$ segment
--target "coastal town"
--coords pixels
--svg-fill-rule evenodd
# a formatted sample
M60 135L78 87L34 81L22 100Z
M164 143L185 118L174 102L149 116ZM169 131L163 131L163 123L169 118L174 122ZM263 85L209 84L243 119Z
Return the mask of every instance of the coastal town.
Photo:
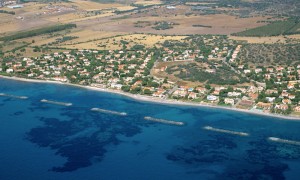
M33 180L38 179L73 180L150 179L195 180L217 179L226 180L254 180L258 179L299 180L300 151L300 0L101 0L0 0L0 129L1 153L0 180Z
M157 99L161 101L170 99L177 102L187 102L195 104L226 107L268 114L273 113L286 115L290 114L297 116L300 111L300 93L299 89L300 75L300 65L290 66L277 65L279 66L258 67L238 61L242 45L222 37L207 37L197 36L185 38L184 44L178 41L166 41L151 49L139 44L129 48L123 41L123 48L119 50L75 50L56 52L38 57L25 57L13 59L9 58L3 59L0 70L1 75L30 79L54 81L103 89L109 89L132 94L139 94ZM197 68L195 75L187 69ZM190 85L185 81L195 81L195 85ZM222 79L227 73L231 78ZM202 74L200 78L196 75ZM202 77L207 77L203 81Z

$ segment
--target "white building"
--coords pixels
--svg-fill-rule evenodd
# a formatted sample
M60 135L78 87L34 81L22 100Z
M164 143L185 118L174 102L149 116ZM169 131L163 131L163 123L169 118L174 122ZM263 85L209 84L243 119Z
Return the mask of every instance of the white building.
M211 101L215 101L219 98L216 96L212 95L208 95L207 98L207 100Z

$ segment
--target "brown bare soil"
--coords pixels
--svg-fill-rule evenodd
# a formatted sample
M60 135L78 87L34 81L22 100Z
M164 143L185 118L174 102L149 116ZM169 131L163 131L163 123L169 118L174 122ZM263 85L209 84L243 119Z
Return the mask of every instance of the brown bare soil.
M117 21L108 21L104 19L99 21L103 23L96 24L94 21L86 22L88 21L83 22L84 26L94 24L93 29L98 28L104 31L111 31L133 33L135 32L140 33L147 33L175 35L200 34L229 34L241 31L247 28L252 28L263 25L256 22L265 19L261 17L249 18L236 18L235 16L223 15L206 15L204 16L191 16L187 17L185 16L163 17L142 17L122 19ZM175 28L164 30L156 30L151 27L147 27L143 28L135 27L135 23L139 21L150 21L148 22L165 21L180 24L173 27ZM193 25L196 25L199 24L207 26L211 26L213 28L197 27L193 27ZM104 27L103 22L106 25Z

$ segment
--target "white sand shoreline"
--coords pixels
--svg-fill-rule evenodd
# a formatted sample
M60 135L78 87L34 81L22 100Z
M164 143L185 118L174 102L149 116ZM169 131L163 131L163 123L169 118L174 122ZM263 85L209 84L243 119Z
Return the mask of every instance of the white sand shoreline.
M248 110L239 109L235 108L219 106L215 105L203 104L198 104L191 102L187 102L179 101L168 99L164 99L153 97L141 95L132 94L124 92L123 91L104 88L99 88L90 86L86 86L68 83L65 83L57 81L44 80L30 79L15 77L11 77L0 75L0 78L2 78L20 81L26 82L37 83L50 83L70 86L83 88L96 91L112 93L123 95L136 100L141 101L145 101L154 103L165 104L174 105L185 106L202 107L220 109L239 112L258 115L271 117L289 120L299 120L300 122L300 117L292 116L288 116L276 114L267 113Z

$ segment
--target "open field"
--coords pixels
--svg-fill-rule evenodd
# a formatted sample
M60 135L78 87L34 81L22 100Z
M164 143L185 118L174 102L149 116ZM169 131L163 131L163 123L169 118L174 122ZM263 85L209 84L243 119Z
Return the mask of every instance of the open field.
M29 3L25 3L23 8L16 9L2 8L4 10L13 11L17 14L13 15L5 14L0 14L0 35L8 34L12 32L27 30L37 28L63 23L67 23L81 21L88 21L91 19L97 19L113 15L113 10L127 10L135 8L131 6L117 3L100 3L89 1L74 0L70 2L52 3L53 4L35 3L31 2ZM94 13L90 13L97 10L98 14Z
M76 6L80 9L88 11L99 10L105 9L116 8L123 7L124 5L117 3L99 3L91 1L77 0L71 0L72 3L70 4ZM64 3L67 4L69 3Z
M52 43L56 41L56 39L61 38L65 36L68 36L69 34L68 32L71 30L64 30L66 31L62 31L52 34L54 35L43 35L32 37L24 38L16 41L19 42L24 42L31 43L31 46L38 46L47 45L48 43ZM34 41L34 43L31 42Z
M190 5L196 5L194 6L199 5L214 5L217 3L211 2L212 3L208 2L188 2L185 4Z
M264 43L268 44L279 43L284 43L286 42L286 38L285 40L284 36L265 37L243 37L233 36L229 36L230 39L241 41L246 41L248 43L256 43L260 44Z
M132 47L134 45L138 44L143 45L147 47L151 47L157 43L162 42L166 40L181 40L187 36L168 36L154 35L136 34L124 35L115 37L114 38L113 33L108 33L100 34L98 35L102 35L102 39L88 42L85 42L77 44L75 43L71 45L65 45L61 46L61 47L74 49L72 48L81 49L120 49L123 47L119 45L122 44L121 41L125 41L128 42L128 47ZM80 33L76 34L71 34L74 35L79 35Z
M47 18L47 20L54 22L63 23L72 23L80 21L88 21L88 20L101 18L114 15L114 13L110 12L106 12L105 14L101 14L93 16L87 16L80 14L73 13L71 14L66 14L59 16L59 18L56 16Z
M162 2L158 0L149 1L145 1L141 0L143 1L138 1L133 4L148 6L146 5L157 5L162 4Z
M21 47L27 44L26 42L8 42L10 43L1 44L0 43L1 47L0 49L4 52L10 51L16 48Z
M181 40L185 35L198 34L229 34L264 25L264 23L256 23L269 17L263 17L239 18L235 16L224 14L214 14L206 15L192 14L186 15L191 12L191 7L184 5L178 5L175 10L168 10L165 5L154 7L136 12L131 12L118 15L114 13L115 10L124 11L136 8L127 4L113 3L100 3L89 1L73 0L69 2L58 2L51 5L40 3L28 3L24 4L24 8L15 9L16 15L0 14L0 36L12 34L12 32L28 30L59 24L75 23L77 28L51 34L48 34L17 40L19 43L23 42L32 43L31 46L38 46L52 44L51 47L57 47L75 49L121 49L120 40L129 42L128 47L139 44L150 47L157 43L167 40ZM170 29L161 30L157 30L153 28L157 22L175 23ZM137 1L136 4L143 5L149 5L160 4L162 1ZM57 39L65 36L76 37L75 39L69 40L62 42L57 42ZM140 21L150 22L150 26L138 27L135 24Z
M28 38L24 38L17 41L20 42L26 42L31 43L33 39L35 42L31 45L34 46L40 46L55 42L57 38L61 38L65 36L69 36L78 37L78 38L55 45L56 46L64 47L69 48L83 48L82 46L89 44L94 44L94 42L93 41L114 36L116 34L113 32L95 32L91 30L85 30L75 29L71 32L67 31L63 31L56 33L53 35L42 35ZM87 47L91 48L95 46L91 45ZM120 34L122 34L121 31Z
M241 41L246 41L247 43L256 44L266 44L283 43L291 43L291 41L296 43L298 42L299 44L300 40L300 34L298 35L281 36L263 37L243 37L233 36L229 36L230 39Z
M246 29L253 28L264 24L256 22L264 20L267 18L265 17L237 18L237 17L224 14L200 15L185 15L190 12L190 7L182 5L178 6L175 11L169 10L164 6L160 7L157 9L150 8L137 13L130 13L119 15L114 14L114 9L125 11L136 7L116 3L108 4L104 4L88 1L74 0L70 2L53 3L53 5L38 3L26 3L23 8L14 10L16 15L1 14L0 27L1 33L7 33L35 28L62 23L70 23L75 22L80 27L92 30L131 33L148 33L173 35L200 34L229 34L242 31ZM163 30L156 30L151 27L139 28L134 26L137 21L148 21L150 22L163 21L180 24L171 29ZM136 3L149 3L153 4L160 3L160 1L139 1ZM200 24L212 28L198 27L192 26ZM152 13L156 14L154 17Z
M261 17L249 18L237 18L233 16L225 15L215 15L195 16L191 16L187 17L183 15L176 15L178 16L166 17L142 17L130 18L130 17L113 21L104 18L102 19L79 22L77 23L79 27L84 26L87 28L97 29L101 29L103 31L121 32L134 33L149 33L158 34L177 35L200 34L230 34L234 32L238 32L248 28L254 27L262 25L262 24L256 22L265 19ZM151 27L143 27L145 28L135 27L137 21L148 21L153 23L159 21L163 21L170 22L179 24L170 29L162 30L156 30ZM212 28L198 27L193 27L193 25L199 25L199 24L211 27ZM228 19L225 22L224 19Z

